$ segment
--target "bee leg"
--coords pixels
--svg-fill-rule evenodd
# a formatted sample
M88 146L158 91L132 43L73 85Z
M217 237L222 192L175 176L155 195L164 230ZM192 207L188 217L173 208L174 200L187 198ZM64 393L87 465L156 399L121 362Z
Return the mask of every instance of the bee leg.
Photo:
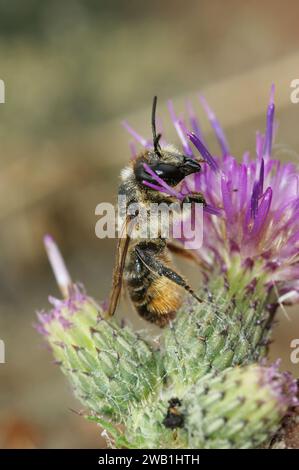
M207 204L205 199L202 193L198 192L194 192L194 193L187 194L182 201L182 203L200 203L204 205L202 206L206 206Z
M192 296L199 302L204 301L198 297L182 276L181 276L169 267L165 266L159 261L152 256L152 254L147 253L147 251L136 246L135 251L138 257L149 270L158 276L163 276L167 278L176 284L182 287Z

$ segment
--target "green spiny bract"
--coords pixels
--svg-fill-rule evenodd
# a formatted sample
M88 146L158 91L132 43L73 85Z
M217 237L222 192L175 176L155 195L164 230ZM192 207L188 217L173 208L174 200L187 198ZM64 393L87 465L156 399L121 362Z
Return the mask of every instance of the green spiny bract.
M197 332L191 326L198 321L196 309L190 305L191 314L182 311L173 327L165 331L165 349L157 352L147 341L127 327L122 328L113 320L105 321L103 310L77 286L71 286L67 300L50 299L55 306L48 314L40 315L43 331L52 349L56 360L73 385L75 393L87 409L87 416L97 422L109 432L116 447L141 448L250 448L259 446L278 430L281 419L293 404L297 386L288 375L279 373L276 366L269 367L254 365L239 367L230 367L225 355L221 355L218 342L213 340L213 328L207 339L209 346L202 350L196 347ZM246 343L248 355L239 356L237 349L240 339L235 323L228 320L225 341L236 345L234 352L240 363L254 360L250 355L257 346L252 339L252 345ZM211 310L211 318L206 310L202 318L202 328L212 327L217 331L219 319ZM242 323L246 335L256 323L257 316L245 314ZM179 340L181 356L174 355L169 343L170 338ZM117 423L124 423L124 433L118 430ZM217 366L211 362L211 357L218 358ZM219 296L216 301L221 304ZM258 334L258 342L262 335Z
M203 302L199 303L194 301L186 302L181 309L171 327L163 332L163 338L165 354L164 360L168 373L174 380L193 384L196 379L212 370L221 371L230 366L252 363L257 361L266 354L270 333L271 322L275 305L271 304L269 294L261 293L256 285L252 290L249 283L245 296L241 297L232 292L229 285L224 286L223 280L219 279L211 283L206 291L200 292Z
M128 418L126 436L129 447L146 448L253 448L259 446L278 429L282 416L285 414L293 399L294 383L289 375L279 373L276 366L266 367L254 365L243 367L229 368L219 374L215 372L206 375L194 384L183 387L175 385L171 388L165 389L157 400L149 400L141 406L133 408Z
M116 422L125 420L129 407L135 402L146 398L149 393L153 394L160 385L162 373L159 362L159 357L152 349L143 338L133 332L128 328L121 328L116 323L105 320L100 309L91 299L87 297L75 286L68 299L64 301L55 301L55 307L43 322L43 328L56 360L70 380L73 386L75 394L88 409L95 413L114 418Z

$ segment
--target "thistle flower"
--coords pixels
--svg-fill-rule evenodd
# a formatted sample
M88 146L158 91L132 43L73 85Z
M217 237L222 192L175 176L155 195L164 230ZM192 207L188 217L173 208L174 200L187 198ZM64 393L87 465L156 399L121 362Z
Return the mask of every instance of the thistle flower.
M198 121L190 104L187 105L187 113L190 130L184 120L176 116L171 101L169 106L171 119L181 141L183 151L188 155L195 157L197 151L208 163L199 174L187 176L180 188L170 188L156 175L152 175L158 184L151 184L152 189L175 194L180 200L188 193L198 191L203 193L208 204L204 212L204 243L197 256L210 266L212 275L221 273L229 283L232 293L243 291L246 287L258 282L268 289L274 286L280 303L293 303L299 301L299 172L294 164L281 162L272 156L274 120L274 87L272 85L267 114L265 135L257 133L256 142L256 154L253 158L246 152L240 163L231 154L223 130L204 98L200 99L214 130L222 152L222 156L212 156L204 142ZM143 145L147 147L151 144L133 131L133 135Z
M273 86L268 109L266 131L265 135L257 133L256 144L256 158L251 158L246 152L240 164L233 156L223 150L223 156L215 159L219 169L216 173L206 166L201 175L186 184L194 184L196 190L202 191L212 204L223 209L222 216L216 218L205 214L204 229L206 236L203 249L197 254L213 267L216 263L232 283L234 277L238 276L238 290L242 287L240 283L240 274L251 271L251 280L263 280L264 285L270 287L275 286L279 296L279 302L295 302L299 300L298 280L299 264L299 171L293 163L282 163L271 156L272 148L274 117ZM199 151L202 152L202 145L197 136L191 133L189 137ZM243 279L248 282L246 274Z
M175 196L182 200L185 195L195 191L203 193L207 202L203 224L203 245L197 253L198 257L208 269L202 269L204 283L199 283L199 294L203 300L202 305L188 300L178 314L172 328L163 334L165 345L165 360L170 375L176 380L190 383L213 369L222 370L226 367L254 362L265 356L269 347L273 319L279 304L298 301L299 239L299 200L298 171L294 164L280 162L272 157L274 126L274 87L272 85L267 113L265 136L258 132L256 140L256 157L251 159L247 152L240 163L232 156L225 136L217 119L204 98L199 97L221 147L221 156L212 156L207 147L191 104L187 102L187 120L177 116L170 101L169 108L171 119L181 141L182 149L187 155L196 157L198 152L208 164L202 166L202 172L188 176L179 187L171 188L149 168L145 168L156 181L151 188ZM145 140L134 132L133 136L143 145ZM151 146L150 142L146 140L146 147Z

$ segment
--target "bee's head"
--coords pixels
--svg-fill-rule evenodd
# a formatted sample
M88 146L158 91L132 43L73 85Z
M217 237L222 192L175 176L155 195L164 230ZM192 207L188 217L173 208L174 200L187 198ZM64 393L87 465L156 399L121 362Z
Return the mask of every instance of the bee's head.
M201 168L200 164L195 160L182 154L175 150L167 147L166 149L161 149L159 157L153 151L149 151L145 154L135 160L134 171L136 179L139 183L146 181L153 183L157 181L149 174L148 174L144 168L144 162L161 178L170 186L175 186L183 180L188 175L199 172Z
M153 150L148 151L135 161L134 170L135 176L138 182L147 181L151 183L155 183L155 180L144 170L144 162L161 178L168 184L171 186L175 186L183 180L187 176L193 173L197 173L201 170L201 166L199 162L190 157L184 155L171 146L168 146L162 149L160 143L161 134L156 133L155 115L156 111L157 97L154 97L153 103L152 114Z

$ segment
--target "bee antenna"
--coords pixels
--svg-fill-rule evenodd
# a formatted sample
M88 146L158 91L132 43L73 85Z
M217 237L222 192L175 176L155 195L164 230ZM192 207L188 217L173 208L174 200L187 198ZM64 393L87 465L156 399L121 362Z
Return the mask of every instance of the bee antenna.
M152 111L152 116L151 120L152 126L153 144L155 153L159 156L161 156L161 147L159 142L161 137L161 133L157 134L156 127L156 114L157 100L157 96L154 96L153 100Z

